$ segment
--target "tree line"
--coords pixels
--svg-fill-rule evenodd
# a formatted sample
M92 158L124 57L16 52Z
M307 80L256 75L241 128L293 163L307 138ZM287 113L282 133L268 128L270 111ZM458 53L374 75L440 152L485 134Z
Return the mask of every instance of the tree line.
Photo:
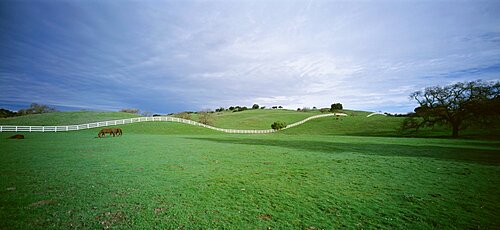
M20 116L32 114L40 114L45 113L56 112L57 110L53 107L43 104L33 103L27 108L18 110L17 112L6 109L0 108L0 118L2 118Z

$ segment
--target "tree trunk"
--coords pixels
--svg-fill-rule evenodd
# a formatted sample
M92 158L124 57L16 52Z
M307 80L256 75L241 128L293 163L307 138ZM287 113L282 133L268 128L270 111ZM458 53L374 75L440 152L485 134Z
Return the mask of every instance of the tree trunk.
M457 138L458 137L459 129L459 125L460 127L459 123L457 126L457 124L453 124L452 127L452 136L453 138Z

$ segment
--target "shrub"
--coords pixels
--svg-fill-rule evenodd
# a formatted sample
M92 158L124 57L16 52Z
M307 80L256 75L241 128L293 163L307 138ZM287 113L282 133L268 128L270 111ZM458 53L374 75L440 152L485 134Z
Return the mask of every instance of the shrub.
M198 113L199 121L200 123L208 125L211 125L213 121L213 117L211 111L202 111Z
M280 130L286 127L288 125L285 122L281 121L278 121L274 122L271 126L272 129L276 130Z
M336 110L342 110L343 108L342 104L340 103L334 103L331 105L330 112L338 111Z
M191 118L191 114L187 112L182 112L177 114L176 114L173 116L178 117L183 119L190 120Z
M326 113L330 111L330 108L321 108L320 111L322 113Z
M16 112L5 109L1 108L3 109L0 109L0 118L11 117L17 116L17 113Z
M129 108L127 109L121 109L120 112L130 113L135 114L139 114L140 110L139 109L135 109Z
M261 107L257 104L253 104L252 109L258 109Z

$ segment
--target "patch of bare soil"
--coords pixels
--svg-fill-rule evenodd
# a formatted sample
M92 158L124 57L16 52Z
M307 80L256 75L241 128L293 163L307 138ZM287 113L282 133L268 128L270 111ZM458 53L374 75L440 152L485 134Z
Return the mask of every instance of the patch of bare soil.
M165 211L167 209L165 208L155 208L154 211L155 215L157 215Z
M263 220L269 220L273 217L269 214L261 214L260 216L259 214L259 218Z
M56 202L53 200L42 200L31 204L30 207L38 207L51 204L53 204Z

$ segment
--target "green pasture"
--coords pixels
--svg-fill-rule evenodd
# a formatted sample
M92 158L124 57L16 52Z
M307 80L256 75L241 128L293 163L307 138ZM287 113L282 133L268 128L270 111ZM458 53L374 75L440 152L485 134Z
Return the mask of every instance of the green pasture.
M53 125L75 125L103 121L131 118L135 117L139 117L139 115L121 112L104 112L82 111L77 111L73 112L59 112L40 114L34 114L23 116L7 118L0 118L0 125L6 125L31 126L44 125L48 126Z
M290 124L300 121L308 117L316 115L321 114L318 110L305 112L299 112L291 110L277 109L272 110L268 109L263 110L259 109L257 110L249 110L238 112L225 111L223 112L216 112L212 114L213 120L213 126L221 128L238 129L270 129L271 124L276 121L283 121ZM198 117L197 114L192 114L192 120L198 121Z
M27 139L17 140L6 139L11 133L0 133L0 229L50 229L73 228L96 229L102 228L135 229L321 229L349 228L356 229L388 228L395 229L495 229L500 226L498 215L500 210L500 140L494 139L406 138L395 135L399 118L355 116L343 118L321 118L279 133L262 135L227 134L185 124L166 122L148 122L120 125L124 133L121 137L95 138L99 129L54 133L23 133ZM303 120L298 116L290 119Z

